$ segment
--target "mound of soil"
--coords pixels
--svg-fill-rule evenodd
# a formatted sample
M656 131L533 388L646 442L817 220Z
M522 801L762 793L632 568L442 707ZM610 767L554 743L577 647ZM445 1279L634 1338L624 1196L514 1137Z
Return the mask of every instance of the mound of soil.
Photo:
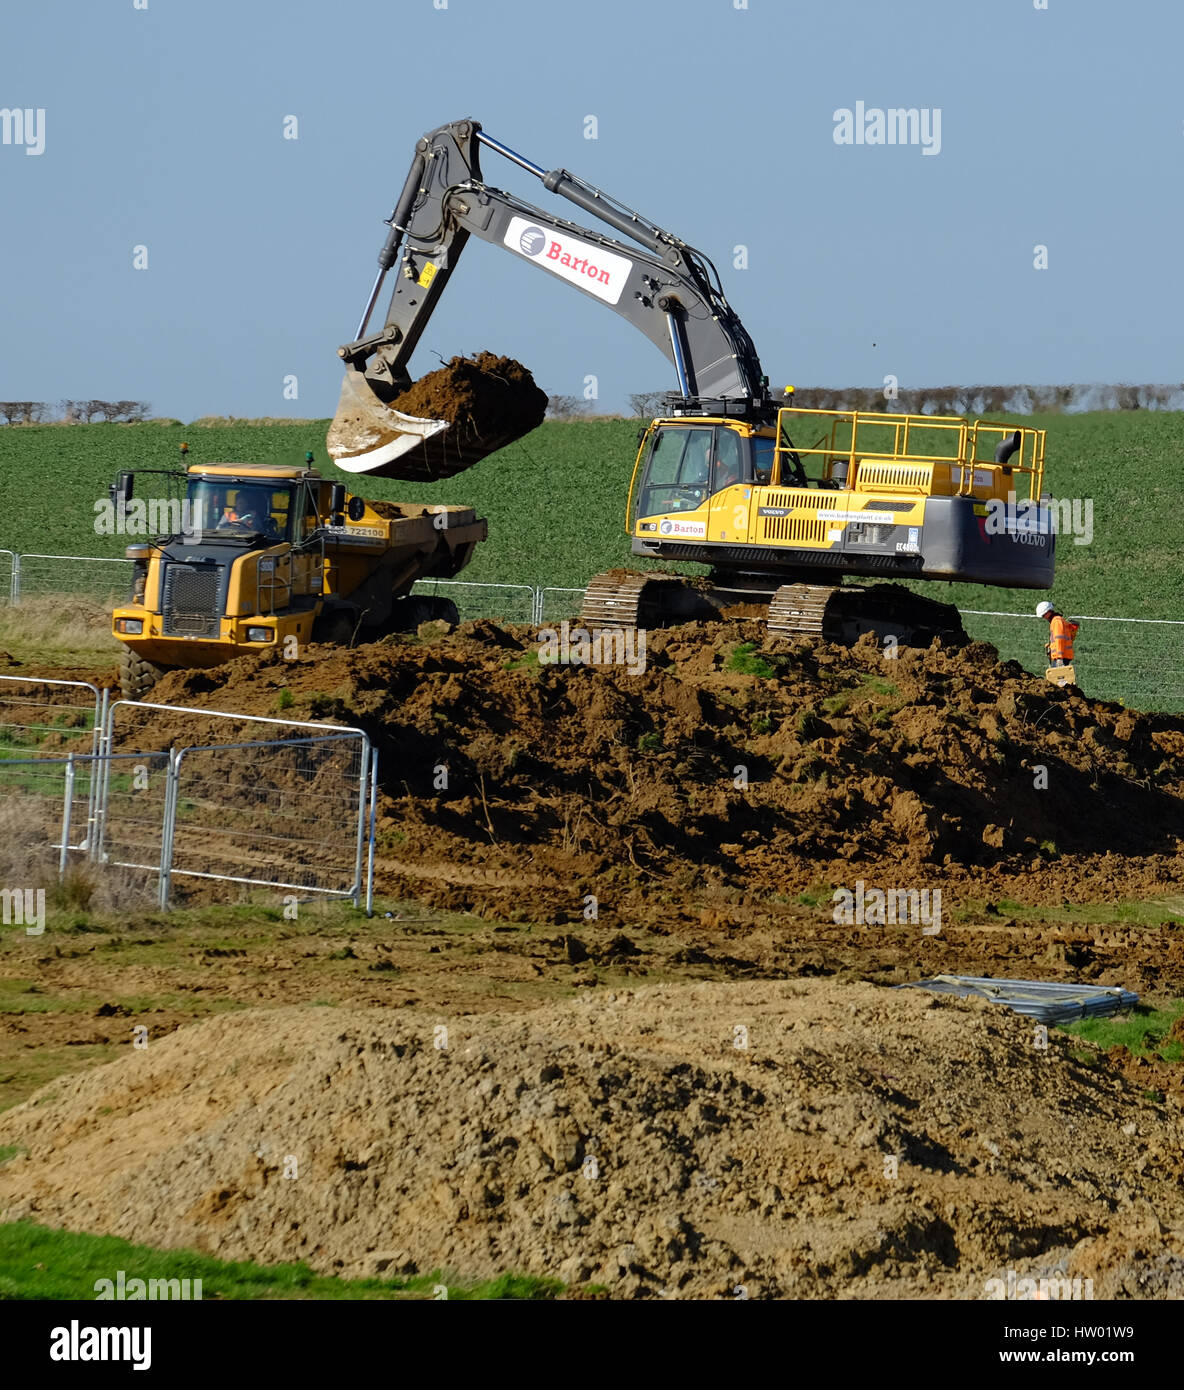
M228 1015L181 1030L122 1060L63 1082L0 1118L0 1140L28 1151L0 1168L2 1215L264 1262L305 1259L316 1269L357 1275L446 1269L483 1276L509 1269L607 1285L616 1297L987 1297L991 1278L1092 1278L1094 1298L1184 1296L1184 1159L1172 1120L1124 1079L1074 1061L1071 1040L1054 1034L1046 1052L1033 1048L1031 1023L990 1005L832 981L661 986L553 1005L525 1016L448 1020L423 1013L294 1009Z
M1184 883L1184 719L1101 703L1034 678L984 645L906 651L886 661L869 638L853 649L765 640L756 624L739 621L650 632L644 672L617 666L538 665L533 631L477 621L437 640L397 639L351 651L313 646L297 663L251 656L216 670L172 673L158 688L161 701L275 715L284 687L294 695L291 716L362 724L381 749L380 855L384 889L405 888L439 905L566 922L586 894L597 895L600 918L692 904L694 918L712 896L723 911L782 900L819 885L963 889L963 894L1041 904L1157 896ZM167 714L136 731L140 749L210 740L210 726L193 716Z
M548 396L536 385L529 370L513 359L483 351L470 358L458 356L413 384L406 392L388 403L389 409L420 419L445 420L451 427L396 459L366 472L411 481L434 481L454 475L507 444L526 435L543 422ZM398 422L385 418L385 412L354 374L347 374L339 407L328 436L329 451L337 460L373 451L399 437Z
M525 435L543 422L547 404L546 394L536 385L531 372L516 360L484 351L471 358L457 355L442 367L422 377L390 404L396 410L419 418L446 419L461 435Z

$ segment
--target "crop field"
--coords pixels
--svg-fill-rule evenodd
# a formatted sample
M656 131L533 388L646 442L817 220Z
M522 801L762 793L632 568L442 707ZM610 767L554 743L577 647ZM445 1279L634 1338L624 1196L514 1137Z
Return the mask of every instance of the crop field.
M84 1297L115 1267L142 1279L202 1279L209 1297L396 1300L609 1298L977 1299L1006 1273L1083 1283L1100 1299L1184 1297L1184 1215L1179 1130L1184 1097L1184 748L1182 660L1163 649L1164 685L1132 684L1133 647L1113 658L1129 707L1047 685L980 643L901 654L770 637L740 610L723 622L652 631L642 669L543 667L532 628L508 623L433 624L354 649L313 642L293 661L259 653L214 670L166 673L137 749L190 746L208 709L259 719L328 720L364 730L380 754L372 822L377 911L280 894L282 839L306 810L273 763L227 764L225 823L255 852L233 808L264 767L267 878L176 883L170 912L154 905L158 785L115 770L110 791L148 826L148 859L109 864L78 850L60 876L50 827L62 823L39 769L12 767L0 800L0 884L44 885L44 935L0 925L0 1298ZM570 587L629 559L623 509L641 421L553 422L436 487L369 479L360 490L378 500L473 504L491 528L464 580ZM1027 419L1049 430L1049 491L1092 504L1091 544L1060 543L1056 599L1070 613L1184 619L1174 490L1181 417L1134 412ZM0 549L119 558L127 538L95 534L95 505L120 469L140 470L137 496L168 495L147 471L189 460L300 463L309 449L328 476L323 421L287 424L38 426L0 429ZM41 587L59 568L29 566L29 597L0 611L0 645L11 703L0 706L0 762L55 754L74 715L48 702L21 734L21 677L117 678L107 615L95 592L63 602ZM1140 1003L1123 1017L1054 1028L1034 1045L1031 1021L993 1005L895 988L949 973L1135 990ZM844 893L878 883L936 906L936 922L847 920L834 906ZM934 584L921 589L967 608L1030 614L1038 595ZM1094 623L1080 649L1098 687L1107 624ZM321 789L306 811L324 853L333 816ZM1134 1229L1143 1203L1159 1223Z
M1139 618L1184 619L1182 572L1184 518L1178 505L1180 460L1184 455L1184 417L1174 412L1106 412L1013 419L1048 430L1047 484L1053 495L1093 502L1093 540L1080 546L1067 536L1058 543L1056 601L1065 612ZM481 547L463 576L474 581L581 587L591 575L628 560L623 512L641 421L609 419L548 423L453 479L429 487L381 479L367 480L364 491L375 499L473 504L489 521L491 542ZM309 450L327 475L338 476L323 450L327 420L291 425L184 426L126 425L31 426L0 429L0 548L30 552L103 556L121 556L124 539L95 535L94 506L120 469L176 468L181 441L189 443L191 461L300 462ZM1035 605L1025 594L980 586L927 584L923 591L966 608L1025 612ZM163 480L142 477L138 495L165 496Z

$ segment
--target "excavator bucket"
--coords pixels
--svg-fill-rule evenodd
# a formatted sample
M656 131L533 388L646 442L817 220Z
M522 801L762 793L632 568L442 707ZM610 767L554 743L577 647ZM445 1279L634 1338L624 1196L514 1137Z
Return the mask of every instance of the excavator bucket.
M437 455L443 452L438 439L449 430L449 421L420 418L402 413L381 402L370 388L363 373L351 368L346 371L336 413L327 435L327 448L338 467L348 472L400 478L420 478L423 474L426 454ZM447 476L447 472L432 472L429 477Z
M336 414L327 435L327 449L337 466L346 472L424 482L438 481L456 475L538 426L545 412L546 398L525 370L513 363L522 380L504 372L490 376L490 364L497 368L508 361L484 353L474 360L458 358L415 385L414 392L441 413L437 418L406 414L378 399L363 372L351 366L347 369Z

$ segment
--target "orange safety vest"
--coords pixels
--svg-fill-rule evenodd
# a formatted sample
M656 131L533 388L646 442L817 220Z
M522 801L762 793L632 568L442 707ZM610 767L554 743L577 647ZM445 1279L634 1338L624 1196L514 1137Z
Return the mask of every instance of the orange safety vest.
M1078 630L1079 625L1057 614L1050 621L1051 638L1048 648L1050 659L1071 662L1074 658L1073 640Z

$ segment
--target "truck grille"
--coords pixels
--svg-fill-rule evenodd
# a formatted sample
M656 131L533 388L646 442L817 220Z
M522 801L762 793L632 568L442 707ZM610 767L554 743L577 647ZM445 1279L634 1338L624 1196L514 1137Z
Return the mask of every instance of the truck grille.
M162 608L164 634L174 636L218 637L219 633L221 579L224 567L220 565L201 565L169 562L165 578Z

